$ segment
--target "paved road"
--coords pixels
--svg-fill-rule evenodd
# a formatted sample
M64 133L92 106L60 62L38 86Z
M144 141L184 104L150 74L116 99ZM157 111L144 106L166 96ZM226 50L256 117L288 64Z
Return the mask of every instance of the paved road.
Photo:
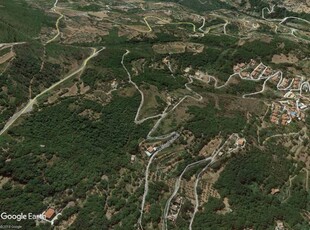
M272 5L271 8L266 7L262 9L262 18L267 21L274 22L278 22L278 24L275 29L275 31L277 34L278 26L281 25L291 30L291 33L288 33L294 36L295 38L308 42L310 41L301 37L299 37L294 33L299 29L293 28L283 24L285 22L290 19L294 19L299 20L306 23L310 24L310 21L307 20L302 18L292 16L286 17L282 19L269 19L265 17L265 12L267 9L267 13L270 14L274 12L275 5Z
M212 154L210 163L209 163L201 170L197 176L194 187L195 197L195 206L193 214L190 221L189 230L192 230L192 226L195 216L198 211L199 203L199 199L197 191L197 189L201 176L209 167L211 165L217 160L217 157L219 154L227 144L227 143L233 139L236 139L236 141L239 137L239 135L235 133L233 133L224 143L221 147ZM231 152L235 151L239 148L238 146L233 149L228 151L227 154L231 153Z
M25 42L17 42L13 43L0 43L0 50L5 49L3 48L11 47L15 45L19 45L27 43Z
M152 137L151 134L157 129L161 122L168 114L174 110L187 98L191 98L198 101L202 100L202 96L191 89L188 85L192 83L194 79L204 81L194 76L189 76L189 82L185 84L186 89L190 91L197 96L195 97L188 95L184 96L177 104L170 109L170 105L169 103L162 113L139 120L138 119L141 109L144 103L144 95L135 82L133 82L130 73L124 64L124 59L130 52L128 49L124 55L123 55L121 63L128 76L130 84L131 82L141 95L141 101L135 117L135 123L139 124L145 121L150 119L159 118L153 127L147 135L147 139L160 139L171 138L175 132L165 135L156 137ZM257 69L259 65L265 67L261 74L256 80L251 76L247 78L241 76L241 72L232 74L224 84L219 86L218 81L215 77L209 75L208 84L211 80L211 79L215 81L214 88L219 89L226 86L233 77L237 76L244 80L255 81L259 81L264 80L263 87L261 91L256 92L248 94L244 94L243 97L247 97L253 95L261 93L265 90L265 86L268 81L275 76L279 78L277 85L277 90L289 90L293 82L293 81L285 88L281 87L283 80L283 73L279 71L272 75L264 77L262 76L268 67L261 63L256 67ZM152 162L158 152L154 153L148 163L145 176L145 190L142 202L141 210L141 214L138 222L140 227L142 228L141 224L143 215L143 211L145 203L145 199L148 193L148 183L149 169ZM175 185L175 189L172 195L167 202L165 207L164 214L164 224L163 229L167 229L167 224L166 220L170 204L171 201L176 194L179 188L179 184L182 177L183 173L182 173ZM195 184L196 198L195 212L194 212L191 220L190 229L192 225L195 215L198 209L198 201L197 188L200 176L208 167L213 161L212 159L211 162L202 170L198 176ZM294 90L303 90L300 88L304 85L310 89L310 86L308 82L301 83L299 88ZM215 154L213 159L215 159L219 151ZM204 18L203 25L199 29L203 28L205 22ZM194 162L193 165L197 164L200 162ZM190 168L192 165L188 165ZM228 23L226 21L226 26ZM184 172L188 169L186 168Z
M159 147L158 148L155 153L153 153L148 163L145 173L145 179L144 192L142 200L140 212L140 216L138 220L138 224L141 229L143 229L142 222L142 220L144 212L145 201L149 191L149 170L152 163L157 154L161 151L169 147L180 135L177 133L175 133L173 137L164 144Z
M161 122L166 116L177 108L185 99L190 98L194 99L195 100L200 101L203 99L201 95L192 90L188 85L193 83L193 78L189 76L189 81L185 84L185 88L197 96L197 98L190 95L186 95L175 105L170 109L169 109L171 105L170 102L167 102L167 105L163 112L159 114L152 116L147 117L140 120L138 119L145 100L143 92L140 89L137 84L133 81L130 73L124 63L125 57L131 52L128 50L126 50L122 57L121 64L126 72L128 76L129 80L129 84L130 83L137 89L141 96L141 99L134 121L136 124L140 124L150 119L159 118L155 124L149 132L147 136L147 139L152 140L150 139L155 140L165 139L169 138L173 136L175 132L170 133L165 135L154 137L152 135L153 132L157 129Z
M97 51L97 49L93 48L92 49L92 53L89 57L85 59L81 67L75 71L65 77L48 88L43 91L35 97L32 99L30 99L26 106L19 111L14 114L8 121L0 133L0 136L10 128L22 114L26 113L32 110L32 106L36 103L37 99L61 84L65 81L69 79L78 73L82 72L85 68L89 60L90 60L103 50L106 48L103 48Z
M214 152L211 157L206 158L192 163L186 166L178 178L175 183L174 190L172 194L168 199L165 205L165 208L163 214L163 223L162 230L167 230L167 219L169 212L171 202L178 192L178 191L180 187L183 176L187 170L199 164L204 163L209 161L209 162L203 169L199 174L196 181L195 182L195 189L194 187L195 193L195 201L196 203L195 208L197 208L192 217L191 222L194 220L195 213L197 212L198 208L198 201L197 188L199 179L202 173L206 171L209 166L216 161L216 158L221 151L226 145L229 140L230 142L232 138L239 138L239 134L232 134L224 143L218 150L214 151ZM234 151L239 148L238 147L228 151L230 152ZM191 224L190 226L191 229Z
M164 221L162 228L163 230L167 230L168 229L167 224L167 218L168 216L171 203L171 202L178 192L179 189L181 184L181 179L182 181L183 176L187 170L195 166L205 162L213 160L212 159L212 157L208 157L208 158L203 159L192 163L187 165L184 169L180 175L177 179L175 183L174 190L172 194L168 199L166 203L163 215L163 223Z
M122 57L121 64L126 72L128 76L129 80L129 84L130 83L137 89L141 96L141 99L140 104L136 113L136 115L134 121L136 124L140 124L147 120L157 118L162 116L162 114L157 114L159 115L152 116L139 120L138 119L141 109L144 103L144 95L142 91L139 88L136 83L132 81L131 75L124 63L124 61L125 57L131 52L128 50L126 50L126 52Z
M258 78L254 79L251 74L250 77L242 77L241 75L242 69L240 72L230 75L226 82L222 85L218 85L218 81L215 77L210 75L208 76L209 78L207 82L204 81L200 79L195 76L192 76L194 79L208 83L212 80L214 80L214 87L215 89L219 89L224 87L227 86L233 77L238 77L243 80L259 82L259 81L264 80L262 87L263 88L259 91L242 95L243 99L244 98L259 94L265 91L266 84L267 84L269 80L275 77L279 78L277 85L277 90L282 91L289 91L287 90L295 91L299 91L301 95L302 93L303 88L308 88L310 91L310 84L308 81L304 81L304 77L301 77L301 83L297 89L290 89L293 84L295 78L293 79L292 80L288 86L284 88L280 85L282 85L284 80L283 73L282 71L278 71L275 73L271 75L262 77L264 73L268 67L261 63L256 67L257 69L259 65L264 66L264 69Z

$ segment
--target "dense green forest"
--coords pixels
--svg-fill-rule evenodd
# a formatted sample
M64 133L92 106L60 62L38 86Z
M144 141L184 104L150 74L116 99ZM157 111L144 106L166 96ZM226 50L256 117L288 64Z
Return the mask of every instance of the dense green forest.
M28 1L8 0L1 1L0 14L0 28L3 28L0 33L2 42L4 37L4 42L24 41L25 39L29 40L39 35L42 27L54 27L56 19L52 17L45 14L44 11L30 6L27 2ZM22 18L22 20L19 19Z
M275 220L280 220L284 221L289 225L291 229L307 229L307 223L304 219L301 214L303 210L307 210L309 201L309 195L301 185L295 184L291 188L291 194L288 198L283 200L279 194L275 195L270 194L271 188L281 188L282 194L286 189L286 183L291 175L297 172L301 168L295 168L292 163L286 157L287 153L285 149L279 146L270 146L267 151L263 151L256 149L250 149L246 155L239 155L230 160L215 185L221 195L222 199L213 199L203 206L203 211L196 216L195 229L243 229L246 227L256 229L274 229ZM223 209L223 197L227 197L233 211L224 215L216 214L216 211Z
M196 69L201 69L206 71L210 74L216 76L221 80L226 81L231 74L233 74L233 67L236 63L247 62L251 59L260 60L266 63L270 63L274 54L279 53L287 54L293 50L300 55L302 52L297 51L295 43L287 39L275 35L271 42L267 42L259 40L248 42L243 45L238 45L238 40L233 37L225 35L214 35L210 34L196 40L195 41L205 45L206 47L202 53L195 54L189 53L171 55L179 62L181 69L191 66ZM302 46L307 50L306 45L301 45L298 50L303 50Z
M72 69L69 69L73 60L80 62L83 60L89 51L87 50L63 46L64 45L51 45L47 46L45 56L43 52L43 45L36 43L28 43L14 47L14 51L16 55L15 59L10 64L10 68L3 72L0 79L0 85L6 88L6 90L0 93L0 104L4 109L0 115L0 128L4 126L5 121L16 112L16 108L18 108L30 99L30 92L32 98L41 92L43 88L48 88L54 83L60 80L62 76L68 73Z
M231 114L227 115L223 114L212 105L208 105L202 108L200 107L190 106L188 112L193 116L191 120L185 125L185 128L192 131L196 136L201 136L203 135L209 138L211 138L218 134L220 129L223 136L236 132L240 132L243 128L245 126L246 120L243 114L239 113Z
M222 1L218 1L214 0L206 1L200 0L202 1L196 0L186 0L182 1L176 0L172 0L172 2L175 2L180 4L185 7L187 7L198 12L199 12L211 11L225 8L223 9L235 9L235 8L228 4Z
M137 227L145 179L145 169L149 159L139 144L150 141L145 139L157 120L151 119L136 125L134 121L142 97L129 81L121 62L126 50L131 51L123 60L134 81L143 91L151 89L156 96L150 100L146 96L145 103L159 105L147 110L161 113L166 106L168 94L172 99L172 107L185 95L195 95L183 86L190 80L184 72L186 67L191 67L190 75L197 70L202 70L224 82L231 75L235 64L253 59L284 70L289 66L292 71L301 72L310 53L309 45L282 34L275 34L271 26L258 20L260 27L248 33L248 27L241 25L240 21L254 15L253 22L260 17L262 8L268 6L264 0L241 1L241 7L249 6L247 11L236 9L229 3L217 0L170 0L168 4L177 3L170 8L157 3L165 1L146 0L148 3L103 0L91 1L60 1L58 6L65 16L60 22L60 36L50 44L44 43L56 33L56 21L59 16L51 10L54 1L2 0L0 4L0 43L26 42L12 47L15 56L9 61L1 64L0 83L0 130L14 113L42 91L80 67L83 62L90 54L90 48L105 49L89 62L83 71L40 98L31 112L22 115L7 132L0 136L0 209L10 213L41 213L48 207L55 207L63 212L56 225L75 219L69 229L101 229L130 230ZM219 193L221 198L210 198L208 202L200 207L194 223L194 229L231 229L242 230L249 228L266 230L274 229L275 220L283 220L289 229L306 230L308 226L302 214L309 210L310 197L301 179L296 180L289 186L290 178L301 173L304 164L292 159L293 153L272 140L262 146L259 137L263 139L274 134L300 130L300 123L284 127L268 126L259 132L261 105L253 102L253 111L240 95L261 89L261 82L236 80L223 89L216 89L212 81L208 84L194 81L190 88L204 96L202 101L184 100L163 122L154 133L160 133L169 119L173 120L168 128L181 134L177 140L155 158L150 169L149 185L142 225L149 229L161 229L163 210L177 178L187 165L206 157L199 152L212 139L217 136L223 139L234 132L246 137L247 143L244 149L212 165L214 171L225 165L214 187ZM183 43L197 43L204 46L203 52L192 52L159 54L154 51L153 46L176 41ZM177 222L168 222L169 229L187 229L194 206L181 187L179 194L185 198ZM151 21L153 33L140 32L136 29L146 25L142 18L150 12L171 21L192 21L196 27L196 34L190 25L170 24L155 20ZM294 55L302 64L273 64L272 59L274 54ZM198 31L203 16L207 17L205 27L223 24L229 19L226 35L221 28L203 34ZM299 14L277 7L275 12L267 17L278 18L289 16L299 16L309 19L309 14ZM189 169L183 177L183 182L190 183L210 160L200 165ZM25 229L51 229L50 224L36 225L33 220L18 222ZM97 33L98 28L110 32L105 36L96 34L96 41L87 42L87 33ZM232 211L224 215L217 213L224 208L223 198L228 198ZM78 91L66 96L62 93L75 85ZM117 81L117 90L107 94L113 80ZM166 57L171 61L173 72L169 70L163 61ZM1 225L16 225L16 221L1 220ZM280 188L280 193L273 195L269 194L272 188ZM0 50L0 57L12 49L9 44L7 49ZM92 15L91 11L108 15L101 18ZM81 28L86 29L84 36L74 33ZM307 111L306 126L310 126L310 113ZM71 43L72 36L81 36L82 42L76 39ZM56 95L57 100L50 102L47 98ZM268 101L274 98L268 95Z
M108 105L103 108L100 104L83 99L78 100L66 99L51 107L45 107L25 120L23 124L9 131L11 137L1 137L1 145L9 147L10 152L2 152L1 167L0 171L1 175L12 177L13 181L4 186L1 192L1 196L7 199L1 199L0 204L1 209L13 212L19 211L39 213L44 210L43 201L45 197L57 197L64 193L66 189L70 188L74 191L67 199L75 199L86 196L87 191L101 181L101 176L106 175L110 178L109 183L113 184L112 179L119 174L120 168L127 168L130 157L129 153L135 153L137 145L139 139L146 136L149 129L147 123L142 126L134 125L133 119L140 99L137 95L132 98L117 97ZM86 108L101 113L100 121L92 121L80 115ZM120 213L123 217L114 216L112 224L123 221L124 213L129 212L126 208L131 208L137 200L132 199L128 205L125 201L120 207L124 207ZM88 222L87 216L80 214L76 224ZM25 227L34 227L34 222L25 222ZM32 205L25 205L24 199L28 200ZM20 142L13 141L20 138L24 139ZM11 161L4 164L5 158ZM61 206L65 206L67 202L63 201ZM124 196L123 190L119 196Z
M278 6L276 6L273 13L269 14L268 17L273 18L283 18L292 16L293 17L299 17L308 20L310 20L310 14L308 13L302 12L298 13L290 11L284 7Z

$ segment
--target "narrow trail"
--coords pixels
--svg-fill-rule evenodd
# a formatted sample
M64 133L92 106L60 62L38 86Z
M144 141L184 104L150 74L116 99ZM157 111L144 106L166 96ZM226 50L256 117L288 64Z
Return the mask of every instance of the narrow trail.
M194 211L191 218L189 226L189 230L192 230L192 227L196 213L198 212L199 204L199 199L197 191L197 186L198 188L199 181L202 175L209 167L211 165L217 160L216 158L222 150L227 144L230 141L234 138L236 138L236 141L239 137L239 135L235 133L234 133L227 139L221 147L212 154L210 163L209 163L201 170L197 176L194 187L195 203ZM231 153L231 152L235 151L240 147L235 147L235 148L228 151L227 154Z
M143 18L143 20L148 28L148 30L146 31L142 31L140 32L147 33L153 32L153 28L151 26L148 21L149 18L153 18L165 23L165 24L178 25L191 25L193 29L192 29L195 34L196 30L196 25L190 22L171 22L167 20L154 16L147 16Z
M289 180L288 195L287 196L282 202L286 202L291 196L291 192L292 182L295 178L297 175L293 175L295 176L291 176L290 175Z
M266 138L263 142L262 144L265 145L267 141L271 139L271 138L282 137L296 136L299 135L299 132L291 132L293 133L280 134L276 134Z
M64 15L58 11L57 10L57 5L59 0L56 0L54 4L52 9L54 13L58 14L59 16L59 17L56 22L55 26L57 31L57 34L52 38L45 43L45 45L46 45L52 42L58 38L60 34L59 24L61 19L65 16Z
M183 176L186 172L189 169L195 166L205 162L213 160L212 159L212 157L208 157L208 158L203 159L192 163L187 165L182 172L178 178L175 183L174 189L172 194L168 199L166 203L163 215L163 221L164 223L162 227L162 230L167 230L167 219L171 202L173 199L177 194L180 187Z
M203 22L202 25L197 29L201 32L204 33L204 30L203 29L205 25L206 21L205 17L202 17Z
M226 19L224 24L219 24L208 27L204 30L202 29L205 27L205 23L206 21L204 17L201 19L203 19L203 23L201 27L198 28L198 29L203 35L208 34L211 30L216 28L223 27L223 32L226 36L227 34L226 27L229 23Z
M306 168L301 169L304 170L306 173L305 184L306 190L308 193L309 189L309 170Z
M5 64L5 65L4 69L0 72L0 76L1 76L7 71L11 64L16 58L16 57L13 47L15 46L13 45L9 46L2 46L2 48L1 48L0 49L1 50L6 48L10 48L10 52L0 57L0 59L4 57L5 56L6 56L5 60L1 61L0 60L0 64ZM1 46L0 44L0 48Z
M227 35L227 31L226 28L229 23L226 19L226 22L223 27L223 31L225 35Z
M39 98L45 94L61 84L65 81L69 79L78 73L82 72L85 68L89 60L90 60L103 50L106 48L103 48L99 50L98 50L94 48L92 48L92 54L87 58L83 61L83 63L80 68L76 70L62 79L43 91L32 99L30 99L26 106L19 111L14 114L7 122L2 130L1 129L0 136L10 128L22 114L26 113L32 110L32 106L36 103L38 98Z
M265 20L270 21L274 21L278 22L276 21L281 21L281 19L267 19L265 16L265 10L267 10L267 13L270 14L274 12L275 5L272 5L271 8L266 7L262 9L262 18Z
M285 17L285 18L281 20L280 24L281 24L288 20L289 19L294 19L302 21L308 23L310 26L310 21L307 20L302 18L291 16L287 16L289 17Z
M19 45L26 44L26 42L15 42L13 43L0 43L0 50L11 47L11 48L16 45Z
M10 59L6 65L2 72L0 72L0 76L1 76L7 71L11 64L15 59L15 57L14 57Z

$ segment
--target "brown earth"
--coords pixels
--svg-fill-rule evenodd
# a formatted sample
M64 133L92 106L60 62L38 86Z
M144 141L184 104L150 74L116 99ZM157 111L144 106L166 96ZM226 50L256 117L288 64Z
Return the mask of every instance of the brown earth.
M287 56L283 54L275 54L272 58L272 62L277 64L284 63L289 63L294 64L292 63L296 63L300 60L295 56L296 55L290 54Z
M167 42L169 43L161 44L156 44L152 47L155 52L160 54L179 53L191 52L194 53L200 53L203 51L204 47L204 45L197 43L192 43L174 42Z
M15 56L15 53L12 51L11 51L7 53L2 56L0 56L0 64L2 64L8 61Z

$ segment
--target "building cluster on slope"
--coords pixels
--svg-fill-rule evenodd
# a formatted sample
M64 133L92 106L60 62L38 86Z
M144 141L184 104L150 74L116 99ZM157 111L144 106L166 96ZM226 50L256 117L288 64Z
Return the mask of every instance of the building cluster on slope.
M262 63L257 64L257 63L255 60L251 59L252 60L248 63L239 63L237 64L233 67L234 73L239 73L242 78L254 79L255 80L260 78L261 77L265 77L265 78L273 74L274 72L271 68L266 66Z
M218 155L220 157L221 157L226 153L236 152L245 147L246 141L246 139L245 138L241 138L238 136L234 136L233 138L232 136L222 148Z
M150 157L157 152L161 151L169 147L170 146L179 138L180 134L176 132L175 132L169 137L171 138L164 140L166 141L158 141L154 143L148 144L146 142L142 142L139 147L140 147L140 151L145 153L148 157Z
M146 155L150 157L151 156L156 152L157 148L156 146L151 146L147 147L145 153L148 154Z
M176 220L180 211L181 207L183 203L183 197L178 196L171 204L169 211L169 215L167 217L169 220L174 221Z
M305 111L308 107L298 99L296 101L292 100L281 101L277 102L273 102L271 108L272 110L270 118L270 121L275 124L287 125L288 124L295 120L301 121L305 121L305 117L306 117Z
M278 71L274 71L272 68L267 66L262 63L257 64L255 60L251 59L250 63L239 63L234 66L233 69L235 73L240 75L241 78L251 80L270 79L270 82L277 87L278 90L282 91L286 94L283 96L286 100L272 103L272 109L270 117L270 121L275 124L287 125L288 124L295 120L300 121L305 121L306 114L305 112L308 108L309 103L310 99L302 95L301 96L302 91L309 92L310 88L308 82L304 82L304 78L299 76L287 78L283 76L282 72Z
M241 72L241 71L250 67L254 67L257 64L255 60L251 59L250 63L249 64L247 63L237 63L233 68L234 72L237 73Z

